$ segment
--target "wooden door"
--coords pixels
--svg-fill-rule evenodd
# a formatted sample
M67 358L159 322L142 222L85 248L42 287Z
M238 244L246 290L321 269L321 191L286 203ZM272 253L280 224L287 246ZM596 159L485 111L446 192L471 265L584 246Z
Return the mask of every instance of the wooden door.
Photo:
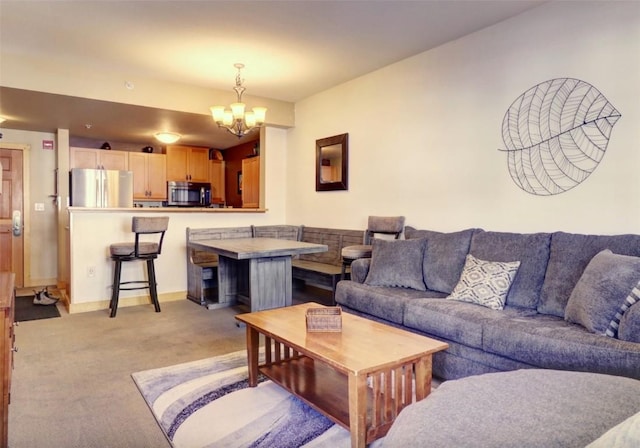
M0 271L15 272L15 287L24 287L23 261L24 257L24 240L23 233L24 229L23 216L23 154L21 150L0 149L0 162L2 166L2 191L0 195ZM14 223L16 228L17 235L14 234Z
M209 152L208 148L191 148L189 156L189 173L190 177L189 180L193 182L209 182Z
M156 200L167 200L166 169L166 156L163 154L149 154L147 159L148 163L147 167L148 181L149 199Z

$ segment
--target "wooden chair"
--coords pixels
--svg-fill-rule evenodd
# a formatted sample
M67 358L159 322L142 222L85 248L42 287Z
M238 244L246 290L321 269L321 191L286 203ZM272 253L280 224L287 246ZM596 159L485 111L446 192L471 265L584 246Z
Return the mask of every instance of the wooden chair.
M368 216L368 225L364 235L364 240L362 245L357 245L344 247L341 252L342 260L341 280L345 278L346 268L350 266L353 261L360 258L371 258L372 252L372 239L379 235L391 235L397 240L403 232L405 220L405 216L390 217Z
M135 234L134 242L115 243L110 245L111 258L114 262L114 272L112 288L112 297L110 302L111 318L116 317L120 290L126 290L149 289L152 302L157 313L161 311L158 299L155 272L154 261L161 252L164 235L168 227L169 217L132 217L132 230ZM121 274L122 262L142 260L146 261L148 280L142 280L121 282ZM154 241L142 241L141 235L155 234ZM121 286L134 283L140 286Z

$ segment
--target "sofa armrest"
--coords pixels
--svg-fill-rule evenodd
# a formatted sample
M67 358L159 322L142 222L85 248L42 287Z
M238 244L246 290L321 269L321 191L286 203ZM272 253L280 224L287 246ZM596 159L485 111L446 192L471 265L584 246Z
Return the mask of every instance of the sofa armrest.
M368 273L370 267L371 259L367 258L362 258L353 261L351 265L351 280L360 283L364 283Z

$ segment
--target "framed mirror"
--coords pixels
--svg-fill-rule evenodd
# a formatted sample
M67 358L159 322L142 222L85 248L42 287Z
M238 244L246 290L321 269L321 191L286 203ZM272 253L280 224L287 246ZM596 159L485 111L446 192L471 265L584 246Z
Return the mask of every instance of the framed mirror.
M343 134L316 140L316 191L348 190L348 133Z

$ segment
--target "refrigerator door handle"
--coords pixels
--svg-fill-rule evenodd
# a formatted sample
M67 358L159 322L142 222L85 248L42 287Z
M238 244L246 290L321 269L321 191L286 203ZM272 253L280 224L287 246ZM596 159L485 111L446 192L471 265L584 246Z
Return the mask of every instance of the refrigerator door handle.
M99 175L95 178L96 189L95 190L95 196L96 207L100 207L101 205L101 179Z
M101 173L101 177L103 181L102 190L103 197L102 198L102 207L108 207L109 205L109 200L108 189L109 187L107 174L106 170L102 167Z

